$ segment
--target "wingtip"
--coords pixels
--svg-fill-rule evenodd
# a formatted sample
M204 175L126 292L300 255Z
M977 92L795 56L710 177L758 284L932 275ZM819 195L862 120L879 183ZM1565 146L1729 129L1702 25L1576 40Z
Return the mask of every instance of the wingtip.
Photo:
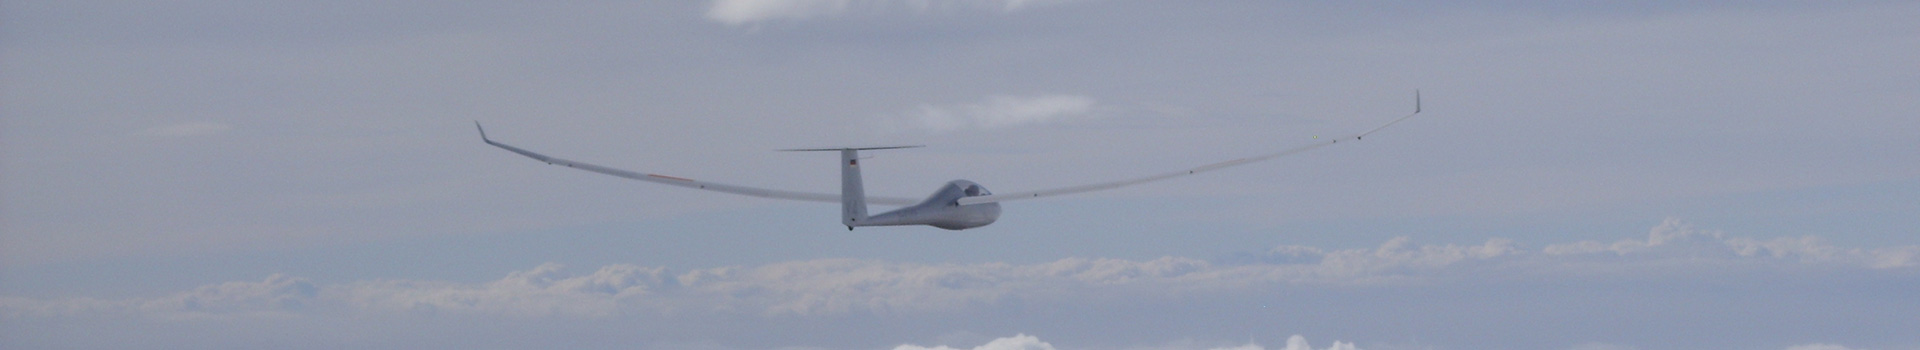
M476 120L474 123L479 133L483 140L483 142L490 141L486 135L483 128L480 123Z

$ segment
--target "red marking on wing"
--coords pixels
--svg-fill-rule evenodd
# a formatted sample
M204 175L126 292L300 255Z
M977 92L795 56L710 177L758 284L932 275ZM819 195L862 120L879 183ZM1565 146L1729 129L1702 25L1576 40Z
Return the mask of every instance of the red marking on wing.
M647 174L647 176L652 177L665 179L676 180L682 181L695 182L695 180L684 178L663 175L653 174Z

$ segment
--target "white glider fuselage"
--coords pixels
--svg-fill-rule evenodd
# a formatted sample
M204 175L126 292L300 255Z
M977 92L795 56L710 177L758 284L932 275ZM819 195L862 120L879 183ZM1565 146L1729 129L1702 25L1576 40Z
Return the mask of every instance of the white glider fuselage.
M954 180L944 185L926 200L921 203L856 220L846 220L849 229L860 226L881 226L926 225L949 230L961 230L988 225L996 221L1001 213L999 202L962 205L957 203L959 198L991 194L983 187L968 180ZM846 219L858 219L850 217Z
M926 199L916 204L875 215L868 215L858 151L914 147L918 146L823 149L796 149L787 151L837 151L841 154L842 188L843 223L849 230L862 226L887 226L926 225L949 230L960 230L988 225L996 221L1000 213L1000 207L997 202L962 205L958 202L960 198L992 195L983 187L968 180L954 180L942 186Z

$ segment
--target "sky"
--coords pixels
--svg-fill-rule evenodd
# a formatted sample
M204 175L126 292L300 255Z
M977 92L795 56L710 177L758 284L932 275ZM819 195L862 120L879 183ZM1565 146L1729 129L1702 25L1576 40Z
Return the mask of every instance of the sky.
M857 0L284 2L282 1L0 1L0 348L223 348L1060 349L1920 349L1920 200L1920 5L1909 2L1357 2L1065 0ZM777 149L916 144L928 147L867 153L867 194L920 198L951 179L969 179L1001 194L1150 175L1357 134L1411 112L1418 89L1422 114L1364 139L1213 173L1076 196L1005 203L997 224L958 232L925 227L840 227L837 205L707 193L551 166L482 144L472 125L483 122L494 140L581 162L718 182L831 194L838 182L834 154L773 152Z

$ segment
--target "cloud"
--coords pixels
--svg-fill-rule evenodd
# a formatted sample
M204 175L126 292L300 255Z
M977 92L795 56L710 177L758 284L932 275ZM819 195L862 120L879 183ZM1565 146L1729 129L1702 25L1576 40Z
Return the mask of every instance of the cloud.
M1036 337L1024 334L1019 334L1012 337L998 338L978 347L970 348L974 350L1052 350L1056 349L1053 345L1042 341ZM1291 335L1284 350L1316 350L1300 335ZM963 350L944 345L929 347L910 344L904 344L894 348L894 350ZM1217 347L1208 350L1266 350L1266 348L1256 343L1250 343L1241 346L1221 348ZM1324 350L1357 350L1354 344L1337 341Z
M199 287L193 290L162 297L145 299L103 300L88 298L76 298L47 301L13 297L0 297L0 315L15 317L26 316L88 315L101 314L140 314L172 319L243 316L277 316L294 314L320 301L320 287L305 279L274 274L259 282L229 282Z
M0 308L13 315L66 315L104 313L130 313L164 317L205 314L253 315L293 310L319 302L357 312L417 314L462 313L533 317L556 316L601 317L680 310L770 315L824 315L854 313L920 313L958 310L1016 300L1064 300L1098 293L1117 294L1163 291L1202 293L1243 289L1251 285L1279 283L1339 283L1387 278L1399 273L1440 267L1463 260L1497 256L1498 241L1484 246L1443 246L1409 247L1405 239L1396 239L1375 249L1317 252L1323 260L1313 264L1221 266L1200 259L1169 257L1150 260L1071 258L1037 264L922 264L850 259L828 259L786 262L754 267L727 267L698 269L676 274L664 268L618 264L605 266L588 275L569 276L560 264L548 263L486 283L468 284L437 281L384 280L355 282L318 288L304 280L275 275L262 282L230 282L162 298L107 301L91 299L0 299Z
M1854 350L1844 346L1835 344L1814 343L1812 344L1795 345L1787 348L1787 350Z
M1074 95L1044 95L1028 97L1005 96L988 96L983 102L941 106L931 105L921 105L918 110L905 114L903 118L894 124L913 129L941 132L970 129L996 129L1031 124L1052 122L1093 116L1096 102L1090 97Z
M1303 336L1299 335L1293 335L1288 340L1286 350L1313 350ZM1329 347L1325 350L1358 350L1352 343L1347 343L1336 341Z
M512 272L505 278L481 285L469 285L441 282L413 281L377 281L356 283L334 288L328 294L354 309L365 310L429 313L448 312L470 312L535 317L552 315L605 316L619 312L624 301L637 301L675 287L676 281L662 268L619 264L604 266L590 275L571 277L561 275L564 265L548 263L527 271Z
M775 19L804 19L819 16L843 13L849 5L850 0L715 0L707 15L708 19L729 24L738 24Z
M1915 246L1868 249L1832 247L1814 238L1755 239L1696 229L1678 220L1668 220L1651 230L1647 238L1604 243L1585 241L1527 249L1506 238L1493 238L1479 244L1416 245L1408 237L1393 238L1373 248L1335 249L1289 245L1217 262L1183 257L1165 257L1149 260L1075 258L1021 265L1002 263L928 264L849 259L791 261L751 267L717 267L676 272L660 267L613 264L583 275L568 274L561 264L547 263L485 283L399 280L360 281L321 287L303 279L274 274L259 282L232 282L206 286L170 296L119 300L0 298L0 314L18 317L99 314L137 314L165 318L220 316L269 316L321 309L380 314L473 314L537 317L560 316L586 318L689 312L753 315L920 314L974 309L984 306L1081 300L1087 302L1255 291L1285 284L1365 285L1456 278L1460 272L1515 268L1578 276L1594 264L1616 263L1625 268L1648 268L1634 262L1669 260L1811 264L1876 269L1914 267Z
M1478 245L1439 245L1413 246L1409 237L1396 237L1372 249L1326 250L1314 247L1285 245L1273 248L1255 259L1269 263L1282 264L1311 264L1311 275L1335 278L1350 278L1387 275L1399 272L1436 269L1463 262L1493 259L1520 253L1511 239L1495 238Z
M1636 255L1671 255L1675 256L1730 255L1742 257L1766 257L1798 260L1811 263L1832 263L1853 264L1882 269L1920 266L1920 246L1903 246L1868 249L1835 247L1814 236L1790 237L1763 239L1731 236L1721 231L1698 230L1678 219L1670 218L1649 231L1647 239L1627 239L1609 243L1590 241L1548 245L1541 252L1548 255L1583 255L1606 254L1619 256Z
M1636 348L1631 346L1594 342L1579 344L1567 349L1570 350L1635 350Z
M145 302L140 305L143 311L175 313L181 315L211 315L290 312L299 310L315 302L319 295L320 288L306 279L274 274L259 282L231 282L201 287L189 292Z
M1040 341L1037 337L1023 334L1019 334L1012 337L999 338L977 347L972 348L972 350L1055 350L1053 346L1046 342ZM926 347L908 344L904 344L894 348L894 350L959 350L959 349L946 346Z
M1067 2L1075 0L715 0L705 16L710 20L733 25L779 19L800 20L841 15L853 10L863 10L881 12L903 9L919 13L940 9L975 8L1012 12L1036 6Z
M141 136L159 138L180 138L215 135L232 130L232 126L221 123L200 121L152 128L139 131L134 134Z

